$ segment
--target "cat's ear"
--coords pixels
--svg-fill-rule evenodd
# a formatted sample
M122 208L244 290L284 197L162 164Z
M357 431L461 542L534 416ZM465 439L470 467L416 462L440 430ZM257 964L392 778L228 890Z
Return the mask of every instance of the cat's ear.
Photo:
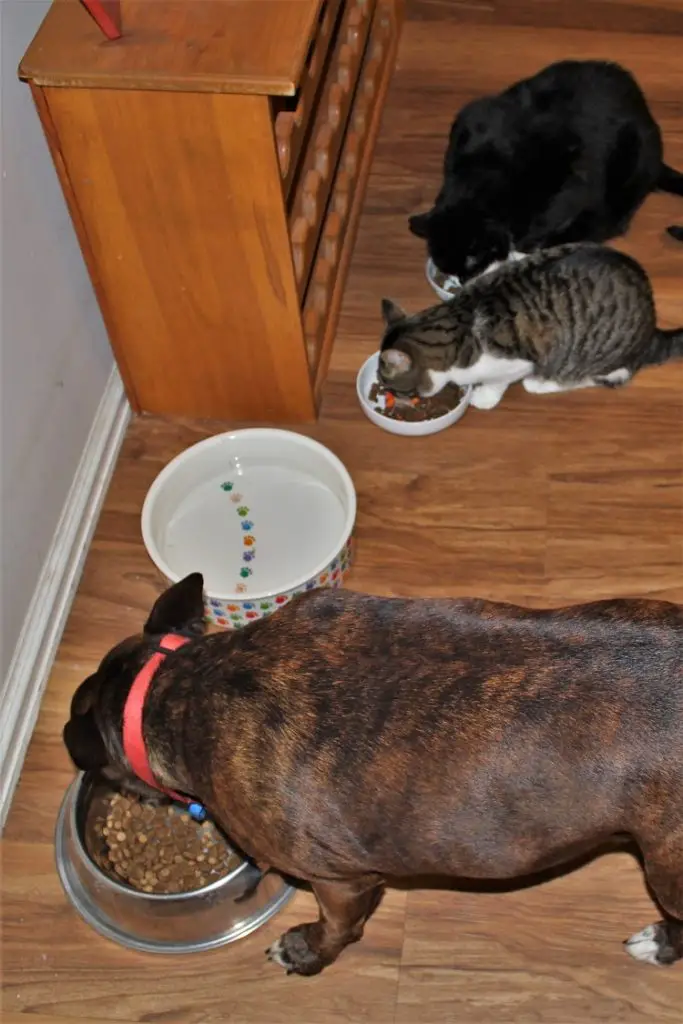
M383 375L388 379L401 375L411 370L412 366L412 359L409 354L401 350L389 348L385 350L381 353L381 359Z
M388 328L405 319L406 315L405 311L396 303L392 300L387 298L383 298L381 305L382 316Z
M431 217L431 211L414 215L409 218L409 228L412 234L419 238L424 239L428 237L429 228Z

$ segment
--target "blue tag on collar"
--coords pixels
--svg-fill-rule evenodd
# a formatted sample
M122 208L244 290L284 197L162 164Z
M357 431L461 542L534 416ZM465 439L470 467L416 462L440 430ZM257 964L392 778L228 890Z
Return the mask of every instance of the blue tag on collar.
M205 820L207 816L206 809L200 804L196 802L193 802L188 805L188 812L194 820L201 822Z

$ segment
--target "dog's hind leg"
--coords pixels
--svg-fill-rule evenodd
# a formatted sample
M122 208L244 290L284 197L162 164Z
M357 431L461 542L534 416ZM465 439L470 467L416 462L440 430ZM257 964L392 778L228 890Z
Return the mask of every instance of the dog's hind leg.
M656 965L670 965L683 958L683 828L669 836L658 850L644 854L646 877L650 888L664 915L663 920L647 927L626 941L626 949L634 958Z
M378 878L366 878L345 882L312 882L312 888L319 906L319 918L317 922L297 926L282 935L267 951L268 958L286 969L287 974L295 973L308 976L317 974L334 961L346 946L362 937L365 923L380 902L383 891L383 884Z

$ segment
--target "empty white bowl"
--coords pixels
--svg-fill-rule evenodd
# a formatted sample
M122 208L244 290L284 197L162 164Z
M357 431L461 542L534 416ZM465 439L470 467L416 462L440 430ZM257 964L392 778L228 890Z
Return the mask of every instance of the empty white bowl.
M453 299L455 293L461 285L458 277L444 275L439 271L431 258L427 258L425 271L427 279L430 285L442 301L448 301Z
M147 551L158 569L172 583L197 570L204 576L207 619L223 628L237 628L269 614L301 592L323 586L340 586L351 561L351 540L356 514L356 493L348 471L336 456L319 442L290 431L256 427L217 435L196 444L172 460L156 478L145 499L142 514L142 534Z
M376 381L379 361L379 352L375 352L363 364L357 375L356 387L358 399L362 409L369 420L387 432L404 436L424 436L440 432L458 421L464 414L470 403L472 388L468 387L463 393L463 397L456 407L442 416L418 422L393 420L375 411L375 403L369 398L369 392Z

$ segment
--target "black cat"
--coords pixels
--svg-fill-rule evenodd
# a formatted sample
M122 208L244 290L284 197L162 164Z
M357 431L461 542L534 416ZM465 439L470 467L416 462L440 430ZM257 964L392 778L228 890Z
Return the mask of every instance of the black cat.
M410 217L410 231L427 241L429 253L438 269L466 280L514 251L526 252L574 241L603 242L625 233L634 214L650 192L659 190L683 196L683 175L663 163L662 135L632 74L613 62L567 60L548 66L530 78L518 82L500 94L475 100L463 108L452 125L444 168L444 184L431 211ZM670 227L668 232L683 242L683 227Z

